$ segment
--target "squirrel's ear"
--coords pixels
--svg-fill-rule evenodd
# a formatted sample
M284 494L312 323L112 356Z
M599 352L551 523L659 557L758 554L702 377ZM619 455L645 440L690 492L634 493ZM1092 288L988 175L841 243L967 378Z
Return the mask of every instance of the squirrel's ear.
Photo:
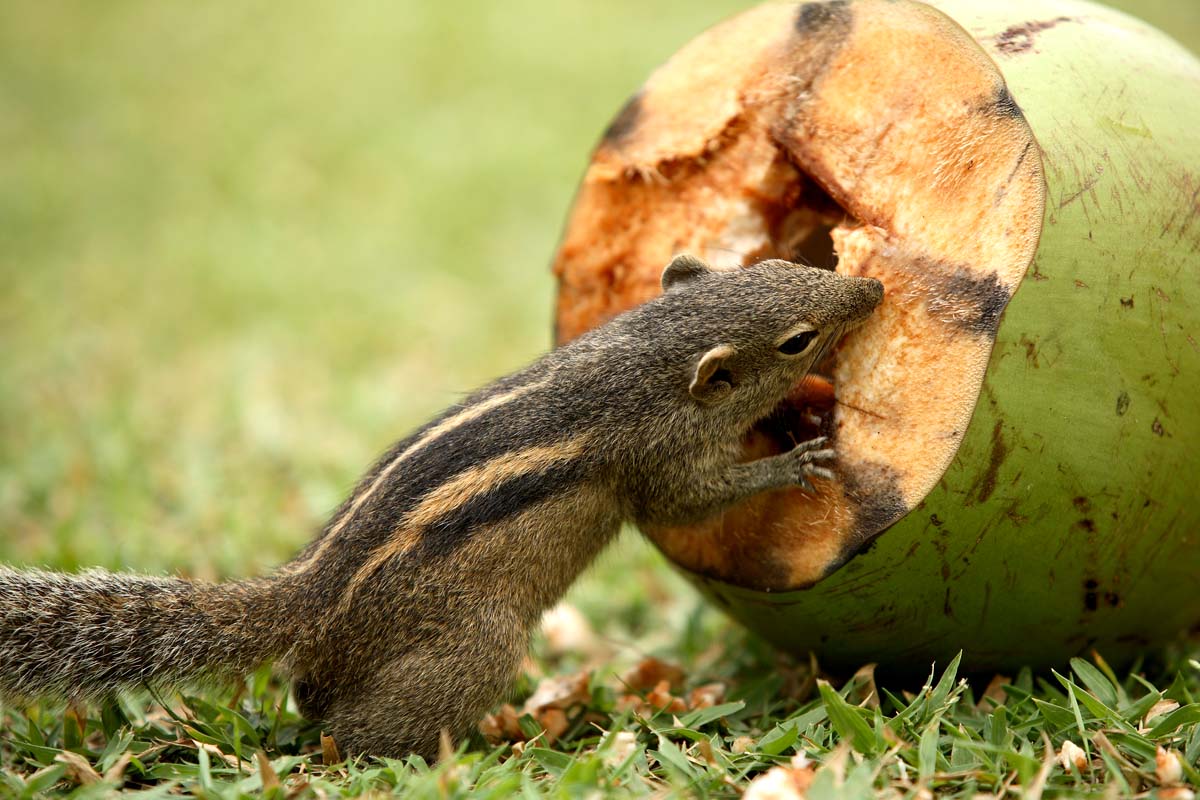
M702 356L697 364L693 378L689 387L689 392L695 399L705 403L716 403L729 396L733 389L733 376L728 364L735 351L731 345L721 345L711 349Z
M677 255L666 267L661 275L661 284L664 291L670 290L674 286L681 285L686 282L711 271L711 267L695 256L688 254Z

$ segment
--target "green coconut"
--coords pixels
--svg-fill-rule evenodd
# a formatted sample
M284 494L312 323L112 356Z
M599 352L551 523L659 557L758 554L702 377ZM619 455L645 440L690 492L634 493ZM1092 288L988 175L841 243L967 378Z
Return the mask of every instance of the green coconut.
M880 663L920 666L963 650L974 669L1056 663L1093 648L1119 662L1200 622L1195 586L1200 570L1200 505L1192 501L1200 470L1200 62L1162 33L1100 5L1066 0L899 2L854 1L760 6L705 33L660 68L615 119L593 156L557 255L559 340L567 339L656 293L658 272L674 253L688 250L729 269L766 257L789 258L883 279L888 295L875 318L851 335L775 415L746 438L746 458L784 449L797 440L825 432L839 450L838 478L809 493L793 490L768 494L695 527L646 532L719 606L785 650L814 651L828 664Z

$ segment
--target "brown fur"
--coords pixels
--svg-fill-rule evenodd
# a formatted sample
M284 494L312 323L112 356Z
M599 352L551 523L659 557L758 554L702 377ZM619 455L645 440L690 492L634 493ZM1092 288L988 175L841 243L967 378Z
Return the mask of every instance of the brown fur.
M539 619L626 521L673 525L705 518L756 492L799 485L831 473L817 464L834 456L816 441L753 463L736 464L742 438L753 423L771 412L841 330L867 317L883 297L879 282L773 261L730 272L715 272L690 257L679 257L664 272L665 293L473 395L397 445L377 463L315 541L293 561L268 578L217 585L91 572L77 576L0 569L0 695L100 697L127 687L174 684L211 677L243 674L268 659L279 659L295 679L295 693L305 715L323 720L347 752L436 755L442 729L460 738L508 688ZM777 349L799 327L820 332L808 350L788 356Z

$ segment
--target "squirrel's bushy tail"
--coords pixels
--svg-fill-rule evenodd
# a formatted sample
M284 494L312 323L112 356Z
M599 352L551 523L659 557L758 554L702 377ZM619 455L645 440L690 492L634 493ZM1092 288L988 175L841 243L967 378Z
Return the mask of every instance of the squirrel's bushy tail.
M290 630L279 602L283 587L276 579L218 584L195 583L181 579L145 577L92 571L76 575L39 571L19 571L0 567L0 696L27 698L50 695L76 699L100 697L128 687L177 685L211 677L246 674L267 659L284 654L290 645Z

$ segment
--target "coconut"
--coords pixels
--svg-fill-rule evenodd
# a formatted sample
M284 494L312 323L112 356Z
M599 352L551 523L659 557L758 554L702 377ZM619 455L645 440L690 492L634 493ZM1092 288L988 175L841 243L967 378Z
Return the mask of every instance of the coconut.
M1195 442L1200 434L1200 64L1177 44L1142 23L1094 4L1063 1L834 2L759 6L703 34L659 68L617 115L594 152L556 257L558 340L564 341L657 293L660 269L676 252L692 252L723 268L781 257L882 280L888 293L876 316L845 339L745 441L746 459L780 452L813 435L828 435L839 453L836 481L764 494L697 526L645 531L715 602L784 649L817 651L827 663L923 664L964 649L975 668L1056 663L1095 646L1116 661L1200 621L1192 585L1200 569L1200 505L1189 502L1200 468Z

